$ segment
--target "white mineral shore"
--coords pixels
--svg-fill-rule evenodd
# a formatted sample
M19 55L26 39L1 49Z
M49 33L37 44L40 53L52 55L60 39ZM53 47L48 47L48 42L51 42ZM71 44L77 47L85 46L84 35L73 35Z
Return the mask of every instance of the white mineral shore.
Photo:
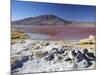
M74 57L72 56L70 52L73 50L78 50L82 51L84 48L77 46L76 45L77 42L75 41L74 43L72 40L72 42L65 40L67 41L47 41L39 40L41 41L33 40L27 39L29 40L16 40L14 44L12 44L11 48L11 60L13 60L12 58L19 59L24 56L29 56L29 60L24 63L23 62L23 67L19 68L15 68L17 69L13 70L13 73L30 73L45 72L61 71L77 70L91 69L95 69L95 61L91 62L93 63L92 68L91 66L87 68L85 68L86 65L84 64L87 64L86 60L84 60L81 62L77 63L74 61ZM49 54L52 54L52 50L51 52L52 48L54 48L61 49L62 47L63 46L69 46L64 50L66 51L62 54L56 54L54 55L54 59L50 61L44 60L45 58L46 57L41 55L41 54L45 53L47 50ZM65 61L66 57L67 59L69 57L73 60L69 61ZM39 51L43 53L38 54L40 55L37 54L35 56L36 51L37 52ZM57 58L59 57L59 56L63 58L61 60ZM66 54L67 51L68 53L68 55L64 55ZM94 51L95 53L95 48L93 49ZM87 49L90 50L90 49L91 48Z

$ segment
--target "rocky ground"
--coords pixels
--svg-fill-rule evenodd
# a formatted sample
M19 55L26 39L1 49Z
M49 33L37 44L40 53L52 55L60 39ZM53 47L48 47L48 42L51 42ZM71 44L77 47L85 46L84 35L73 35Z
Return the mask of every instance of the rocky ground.
M80 41L63 40L55 41L32 40L28 39L18 39L14 40L12 44L11 45L11 72L14 74L25 73L29 73L46 72L62 71L77 70L82 70L91 69L95 69L96 58L95 51L95 42L91 40L93 40L95 39L94 36L92 36L88 38L88 44L86 38L84 42L84 39ZM93 43L90 43L91 42Z

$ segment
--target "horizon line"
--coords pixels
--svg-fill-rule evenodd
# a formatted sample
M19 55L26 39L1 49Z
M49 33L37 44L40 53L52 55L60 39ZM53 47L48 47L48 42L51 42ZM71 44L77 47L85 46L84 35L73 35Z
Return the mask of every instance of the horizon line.
M15 21L24 20L22 19L32 18L40 16L49 15L53 15L62 19L67 21L78 22L96 22L96 20L94 21L86 21L74 20L69 20L65 18L61 17L57 15L51 14L42 14L44 15L39 15L33 16L25 17L18 19L12 20L12 19L11 17L11 22Z

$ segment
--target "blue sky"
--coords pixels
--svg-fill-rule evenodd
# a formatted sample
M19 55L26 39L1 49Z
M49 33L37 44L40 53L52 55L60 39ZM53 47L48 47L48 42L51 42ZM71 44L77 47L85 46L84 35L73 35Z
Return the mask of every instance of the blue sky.
M29 17L33 17L41 15L45 15L50 14L55 15L67 20L74 21L78 21L91 22L95 22L96 16L96 7L94 6L78 5L64 4L45 3L37 2L28 2L20 1L12 0L12 21L17 20L18 20Z

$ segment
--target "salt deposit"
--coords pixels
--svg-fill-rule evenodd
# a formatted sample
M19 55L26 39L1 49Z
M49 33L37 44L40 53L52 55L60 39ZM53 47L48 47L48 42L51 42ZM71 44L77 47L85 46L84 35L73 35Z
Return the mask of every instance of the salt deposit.
M14 66L10 66L15 68L12 68L12 73L16 74L17 73L28 73L45 72L62 71L75 70L92 69L96 68L94 67L90 67L95 64L95 58L91 61L92 60L87 60L87 58L85 58L89 55L84 54L83 51L84 48L76 47L75 46L77 42L76 43L70 42L70 44L67 40L65 41L47 41L39 40L41 41L35 40L16 40L16 41L13 45L12 43L11 50L11 58L12 62L10 63ZM73 53L77 55L74 55L73 56L72 51L76 51ZM95 55L94 52L93 54ZM83 56L85 55L86 57ZM90 59L89 57L88 59ZM91 62L91 66L90 64ZM17 63L17 67L16 65ZM80 57L82 58L79 58ZM81 61L78 61L79 60Z

